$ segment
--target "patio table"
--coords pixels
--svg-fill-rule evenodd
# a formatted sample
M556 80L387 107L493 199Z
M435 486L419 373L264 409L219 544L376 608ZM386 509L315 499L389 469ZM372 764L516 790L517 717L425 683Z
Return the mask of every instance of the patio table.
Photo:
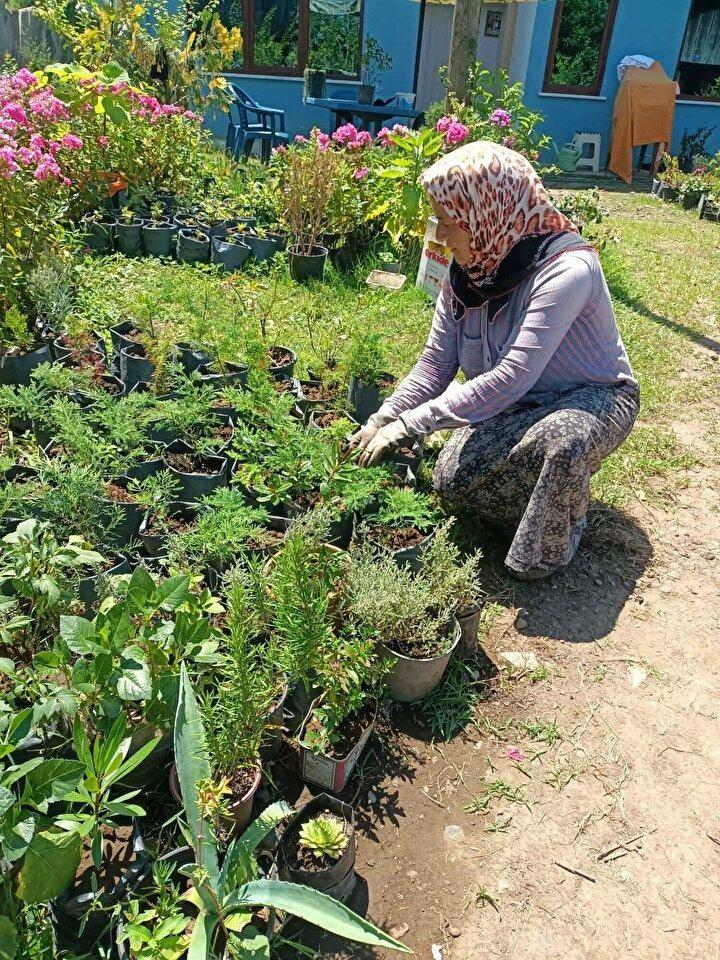
M390 104L383 106L377 106L369 104L362 104L358 101L338 98L305 98L305 103L329 110L334 122L333 130L346 123L351 123L356 117L360 120L363 127L376 135L384 123L393 118L412 120L415 128L418 119L422 117L422 112L417 110Z

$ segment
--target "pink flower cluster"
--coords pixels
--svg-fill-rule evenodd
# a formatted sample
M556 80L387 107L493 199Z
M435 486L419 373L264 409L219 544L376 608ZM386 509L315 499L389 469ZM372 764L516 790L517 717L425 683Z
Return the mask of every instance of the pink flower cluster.
M454 115L441 117L436 124L436 130L444 135L446 146L456 146L464 142L469 137L469 129Z
M371 134L367 131L357 129L354 124L348 123L338 128L332 135L332 140L338 145L352 151L359 151L364 149L373 145L373 139Z
M55 180L68 187L72 182L57 157L65 151L82 150L84 140L75 134L58 131L57 124L65 124L70 118L70 111L55 95L51 85L38 86L38 80L28 69L22 68L14 74L0 76L0 177L7 180L27 169L37 181Z
M411 132L407 126L400 124L396 124L391 128L384 127L379 130L376 138L377 144L381 147L386 148L392 146L392 137L405 137Z
M154 97L150 95L142 93L131 88L124 82L119 82L111 85L109 89L111 93L116 94L125 91L127 98L131 103L131 112L137 116L148 120L152 123L156 123L163 118L175 116L182 116L186 119L200 122L201 118L191 110L187 110L179 104L163 104Z
M508 111L498 108L490 115L490 122L497 127L509 127L511 124L511 116Z

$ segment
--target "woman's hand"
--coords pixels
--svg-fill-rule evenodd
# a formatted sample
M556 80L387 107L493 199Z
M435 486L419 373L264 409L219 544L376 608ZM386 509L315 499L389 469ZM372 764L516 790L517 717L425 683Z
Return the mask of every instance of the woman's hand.
M350 449L356 449L360 452L364 451L381 428L381 424L376 422L375 415L372 415L362 427L355 433L351 436L349 441Z
M359 457L359 463L363 466L371 466L377 463L385 457L387 453L396 448L400 442L408 437L408 430L402 420L398 419L377 430Z

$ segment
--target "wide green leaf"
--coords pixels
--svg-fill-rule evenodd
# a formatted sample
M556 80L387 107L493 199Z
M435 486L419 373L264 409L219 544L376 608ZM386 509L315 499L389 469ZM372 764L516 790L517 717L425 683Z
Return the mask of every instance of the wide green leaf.
M57 896L72 883L80 861L82 840L78 833L51 833L43 830L34 836L26 852L24 862L18 878L18 895L28 904L46 902Z
M29 792L33 802L39 807L49 802L62 800L72 791L76 788L82 777L85 767L81 761L66 759L52 759L44 762L28 773L26 779L26 788Z
M206 738L195 695L189 680L185 666L181 664L180 692L174 728L174 747L177 771L186 817L193 839L193 844L197 863L202 865L207 874L209 885L217 892L219 884L219 868L216 847L208 837L208 829L202 818L198 802L196 786L199 780L207 780L211 777Z
M211 957L212 935L217 921L217 917L212 917L205 913L200 913L195 922L188 947L187 954L187 960L207 960Z
M240 957L244 960L269 960L270 956L270 945L267 937L253 926L247 926L239 935L235 934L230 937L234 948L233 955Z
M119 695L123 700L132 701L139 701L151 699L152 693L152 680L148 661L142 649L136 646L131 646L124 651L120 661L120 672L117 682L117 690Z
M0 916L0 960L12 960L16 957L19 944L18 933L17 929L8 916Z
M81 655L96 652L97 644L87 642L95 637L95 629L92 622L82 617L67 615L60 615L60 636L72 651Z
M275 826L294 813L294 809L285 801L278 801L268 807L254 820L241 837L230 844L227 850L220 876L220 888L221 898L226 895L229 886L239 886L255 878L256 872L252 855L257 846Z
M352 941L378 947L392 949L405 953L413 953L411 949L331 897L318 891L298 884L274 880L255 880L241 887L227 898L224 905L226 910L256 906L272 907L300 918L332 933Z
M189 591L190 578L185 575L181 575L172 577L160 584L155 593L153 600L154 604L166 611L172 612L185 601L188 595Z
M8 812L0 829L0 847L5 858L13 863L23 856L29 844L32 840L36 827L36 822L33 814L26 814L16 808Z
M11 808L15 802L15 796L13 792L0 785L0 817L7 813Z
M130 609L136 612L144 611L147 605L149 599L155 590L155 583L147 571L144 565L140 564L135 569L128 584L126 597Z

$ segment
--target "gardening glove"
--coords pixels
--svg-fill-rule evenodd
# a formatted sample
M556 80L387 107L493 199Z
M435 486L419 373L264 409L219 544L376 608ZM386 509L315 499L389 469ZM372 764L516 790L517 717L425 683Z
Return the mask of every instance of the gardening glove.
M407 439L409 435L408 429L401 419L396 419L378 430L363 451L358 462L363 466L371 466L381 461L386 455L399 446L401 441Z
M364 451L382 426L382 422L378 419L375 413L367 421L358 431L351 436L349 443L351 449L357 448L360 452Z

